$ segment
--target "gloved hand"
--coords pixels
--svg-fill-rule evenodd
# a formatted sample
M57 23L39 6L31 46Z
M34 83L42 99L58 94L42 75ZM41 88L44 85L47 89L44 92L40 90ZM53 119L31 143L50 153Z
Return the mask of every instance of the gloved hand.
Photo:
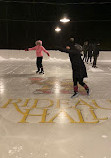
M51 54L47 53L48 56L51 56L49 55Z
M27 47L25 50L25 51L29 51Z

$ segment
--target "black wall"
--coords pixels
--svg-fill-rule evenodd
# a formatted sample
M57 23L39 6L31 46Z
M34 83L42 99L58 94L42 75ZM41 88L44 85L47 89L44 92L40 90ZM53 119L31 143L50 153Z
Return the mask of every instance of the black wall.
M60 46L64 45L65 42L71 37L75 37L76 41L82 45L85 40L92 41L99 41L101 44L101 50L111 50L111 4L95 4L89 5L91 4L81 5L58 5L57 1L52 1L55 5L49 4L28 3L29 2L39 2L37 1L33 1L27 0L26 4L26 1L0 1L0 48L9 49L23 49L34 46L36 40L40 39L43 41L43 45L48 49L56 49ZM71 22L67 24L60 24L59 19L65 14L71 18ZM56 33L54 30L58 24L62 29L61 33ZM62 3L67 1L61 1ZM75 1L70 1L73 2Z

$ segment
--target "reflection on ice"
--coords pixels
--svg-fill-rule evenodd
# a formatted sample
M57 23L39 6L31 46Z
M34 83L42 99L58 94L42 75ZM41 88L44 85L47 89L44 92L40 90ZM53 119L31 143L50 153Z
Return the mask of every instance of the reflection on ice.
M95 68L89 67L88 72L105 72L103 70L99 68Z
M109 136L105 135L102 135L102 138L107 138Z
M19 151L20 153L22 149L23 151L23 149L21 145L16 145L18 146L11 147L13 148L8 151L9 155L10 156L14 155L15 157L17 152L18 155Z
M60 93L60 82L56 81L54 85L54 92L57 93L55 94Z
M4 80L2 79L0 79L0 94L3 94L4 92L5 87L4 86Z
M67 120L65 115L64 112L61 112L59 116L60 123L66 122L66 120Z

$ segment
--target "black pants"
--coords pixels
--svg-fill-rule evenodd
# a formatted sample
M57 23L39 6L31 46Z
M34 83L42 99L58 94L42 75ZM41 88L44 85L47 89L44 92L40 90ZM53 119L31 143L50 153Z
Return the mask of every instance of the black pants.
M77 79L79 78L73 78L74 86L77 86L78 81L80 85L83 86L86 84L83 82L83 78Z
M83 60L83 61L87 62L87 53L84 53Z
M88 56L87 61L88 62L90 58L90 64L92 61L92 56Z
M83 86L86 84L83 82L83 78L78 77L74 76L76 75L76 71L75 73L73 69L72 71L73 75L73 80L74 86L77 86L78 81L80 85Z
M94 66L96 66L97 60L97 56L94 56L93 65Z
M36 61L36 65L38 69L39 72L41 67L42 70L43 68L42 61L43 57L37 57Z

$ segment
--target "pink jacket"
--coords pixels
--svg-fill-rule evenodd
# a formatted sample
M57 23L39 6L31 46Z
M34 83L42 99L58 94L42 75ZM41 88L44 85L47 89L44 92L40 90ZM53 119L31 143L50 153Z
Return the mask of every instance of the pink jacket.
M44 53L48 53L48 52L43 46L37 45L37 46L27 49L30 50L36 50L36 56L39 57L43 57L43 54L42 51L46 52Z

